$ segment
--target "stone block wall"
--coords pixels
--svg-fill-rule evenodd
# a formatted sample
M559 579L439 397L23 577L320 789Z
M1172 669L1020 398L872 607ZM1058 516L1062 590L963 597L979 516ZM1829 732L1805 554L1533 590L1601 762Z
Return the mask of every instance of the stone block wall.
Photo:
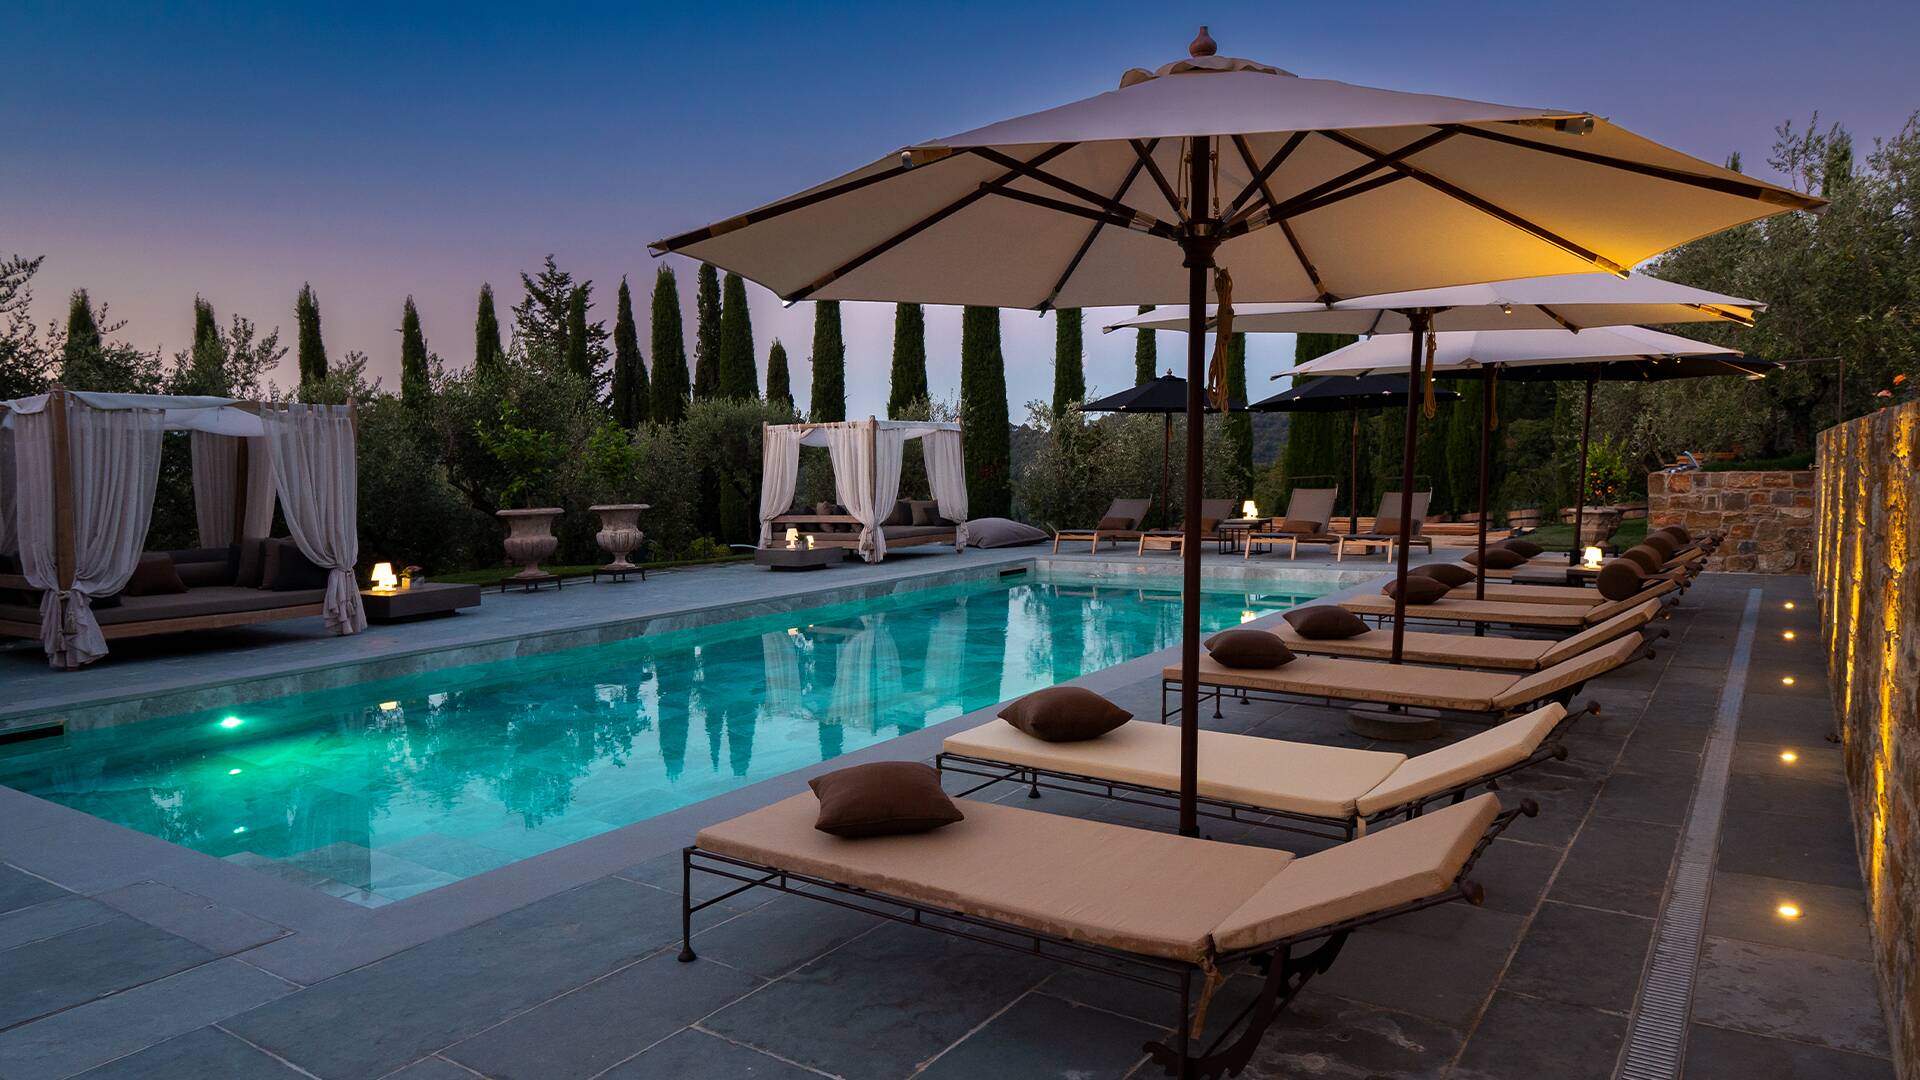
M1898 1073L1905 1078L1920 1078L1920 557L1920 403L1912 401L1822 431L1818 449L1817 561L1814 573L1836 712L1840 718L1853 815L1867 887L1878 974Z
M1650 529L1677 523L1694 533L1725 529L1728 538L1711 560L1707 569L1740 572L1809 574L1813 571L1815 538L1815 474L1812 470L1657 473L1648 475Z

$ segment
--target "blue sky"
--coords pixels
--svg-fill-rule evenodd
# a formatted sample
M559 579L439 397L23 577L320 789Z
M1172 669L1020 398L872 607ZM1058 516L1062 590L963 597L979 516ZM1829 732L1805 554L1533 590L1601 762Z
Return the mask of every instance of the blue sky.
M1065 4L387 5L94 5L0 1L9 67L0 120L0 252L47 256L36 294L42 322L63 312L67 291L83 285L129 323L123 335L143 346L183 347L194 294L292 335L292 299L304 280L319 292L329 350L363 349L393 382L402 299L415 296L431 346L456 367L470 362L473 301L483 280L514 302L518 276L548 254L594 282L606 319L622 273L645 295L655 271L645 243L791 192L908 144L1107 90L1124 70L1180 57L1197 24L1207 21L1223 50L1312 76L1509 103L1586 109L1712 161L1737 150L1759 172L1780 121L1840 120L1864 143L1894 131L1920 103L1920 66L1911 62L1920 5L1724 3ZM890 305L846 305L851 413L884 406L892 319ZM1003 316L1012 406L1050 395L1051 321L1012 310ZM812 313L751 286L757 348L780 336L794 355L796 389L804 400ZM936 394L957 392L958 310L929 309L930 369ZM1088 381L1097 391L1131 382L1131 340L1088 333ZM1289 362L1290 339L1269 336L1250 346L1254 382Z

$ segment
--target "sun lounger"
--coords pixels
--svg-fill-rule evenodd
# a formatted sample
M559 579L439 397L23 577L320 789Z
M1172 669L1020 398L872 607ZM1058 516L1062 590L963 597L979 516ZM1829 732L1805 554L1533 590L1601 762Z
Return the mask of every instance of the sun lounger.
M1299 857L1266 848L1228 844L982 802L959 800L966 819L931 832L847 840L816 831L817 799L806 792L704 830L683 853L683 962L693 962L692 914L756 887L792 894L1151 987L1178 1001L1169 1038L1145 1048L1159 1068L1180 1077L1223 1077L1244 1069L1270 1024L1309 980L1330 967L1352 930L1387 918L1459 899L1478 902L1483 892L1466 878L1477 860L1516 815L1536 812L1531 802L1505 811L1492 793L1421 816L1327 851ZM1260 991L1208 1036L1205 1016L1214 989L1244 961L1264 967ZM722 878L722 892L695 902L694 873Z
M1200 731L1199 813L1224 820L1271 826L1346 841L1363 834L1374 824L1416 815L1437 802L1459 802L1475 789L1539 762L1566 757L1558 736L1571 714L1565 706L1550 704L1485 732L1419 756L1286 741L1214 731ZM1030 798L1047 788L1173 810L1179 806L1179 728L1135 720L1093 740L1048 743L997 719L947 738L935 764L941 771L984 778L965 795L1005 780L1028 785Z
M1342 561L1349 545L1364 553L1375 548L1384 547L1388 561L1392 561L1396 555L1399 533L1397 529L1382 529L1380 523L1399 519L1400 514L1401 492L1387 492L1382 498L1380 506L1375 515L1373 531L1340 535L1335 538L1336 561ZM1421 530L1432 496L1430 492L1415 492L1412 498L1412 521L1408 543L1409 547L1421 547L1432 552L1432 538L1421 535Z
M1200 504L1201 509L1202 541L1225 545L1232 538L1221 529L1221 523L1233 516L1234 504L1232 499L1203 499ZM1141 532L1137 554L1144 554L1150 547L1178 552L1184 552L1184 529L1157 529Z
M1519 638L1414 630L1404 633L1403 658L1411 664L1530 672L1545 669L1586 651L1639 630L1650 639L1667 636L1667 628L1648 625L1661 613L1661 603L1651 598L1571 636L1559 639ZM1391 657L1391 630L1377 629L1345 639L1310 639L1302 637L1291 625L1282 620L1269 627L1295 653L1382 661Z
M1541 629L1575 630L1600 624L1646 600L1658 598L1664 606L1678 600L1671 581L1650 595L1645 591L1628 599L1587 604L1526 603L1522 601L1458 599L1450 596L1430 604L1407 604L1405 613L1409 620L1472 625L1500 625ZM1395 616L1393 598L1375 593L1340 600L1340 605L1357 614L1375 618L1383 622Z
M1281 543L1289 544L1289 559L1296 558L1299 542L1337 543L1337 538L1326 532L1339 491L1338 486L1331 488L1296 488L1290 496L1286 513L1269 523L1269 527L1257 529L1249 534L1243 558L1250 558L1256 545L1277 547Z
M1560 605L1594 605L1608 603L1595 588L1589 586L1492 583L1485 583L1485 600L1492 601ZM1677 577L1651 576L1644 579L1640 593L1619 602L1632 603L1642 599L1652 599L1685 587L1689 583ZM1449 599L1477 600L1475 582L1456 587L1448 594Z
M1062 542L1089 542L1091 551L1097 552L1102 542L1126 539L1138 540L1142 534L1141 527L1146 518L1152 499L1115 499L1101 519L1102 523L1111 521L1124 522L1126 527L1114 528L1102 528L1098 525L1089 529L1056 530L1052 551L1057 553Z
M1213 700L1216 718L1221 716L1220 702L1227 693L1239 698L1361 706L1363 712L1379 711L1368 707L1390 707L1397 711L1410 709L1482 720L1502 720L1553 702L1565 704L1588 680L1608 673L1640 657L1653 655L1651 641L1629 636L1594 648L1532 673L1451 669L1322 656L1301 656L1275 669L1229 668L1203 655L1197 673L1201 700ZM1180 709L1168 703L1170 693L1176 701L1182 682L1180 666L1165 667L1162 682L1162 723L1178 715Z

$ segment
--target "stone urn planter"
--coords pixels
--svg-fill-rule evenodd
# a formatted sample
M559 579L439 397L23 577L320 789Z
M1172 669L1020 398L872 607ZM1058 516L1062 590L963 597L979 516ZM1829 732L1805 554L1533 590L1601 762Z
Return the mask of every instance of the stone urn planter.
M1622 519L1621 509L1614 507L1586 507L1582 515L1578 545L1582 549L1589 546L1601 546L1618 528Z
M553 576L539 566L540 561L552 555L559 543L552 530L554 520L564 512L560 507L500 510L495 515L507 522L509 533L503 543L508 559L522 565L523 569L509 580L523 582L544 580Z
M595 538L597 543L609 556L611 561L601 568L602 572L621 574L638 569L627 557L643 542L644 534L636 522L640 513L650 508L650 504L603 504L589 507L599 517L600 527Z

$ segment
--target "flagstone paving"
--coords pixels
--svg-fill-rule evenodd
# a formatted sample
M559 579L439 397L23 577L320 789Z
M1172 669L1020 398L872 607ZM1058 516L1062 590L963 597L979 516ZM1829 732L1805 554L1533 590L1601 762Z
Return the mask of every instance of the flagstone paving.
M1051 963L788 897L743 895L696 917L698 963L678 964L678 857L669 854L302 985L253 964L284 930L168 885L116 886L93 897L0 863L0 1078L396 1077L403 1080L730 1077L1148 1077L1140 1044L1165 1035L1164 1000ZM1263 1041L1246 1076L1576 1078L1614 1075L1750 590L1762 591L1686 1051L1687 1077L1884 1078L1894 1075L1868 960L1864 901L1804 580L1709 574L1687 594L1656 657L1588 687L1605 711L1572 731L1569 757L1503 783L1503 798L1534 797L1543 810L1495 843L1482 862L1485 905L1450 904L1363 930ZM1215 728L1364 747L1335 711L1230 702ZM1013 790L987 793L1046 810L1168 829L1167 814L1053 792L1033 802ZM1308 850L1319 844L1255 825L1217 825L1216 838ZM1113 695L1138 713L1157 715L1159 680L1144 677ZM1254 983L1238 976L1220 994L1242 1001ZM1800 906L1800 919L1779 917L1782 902Z

